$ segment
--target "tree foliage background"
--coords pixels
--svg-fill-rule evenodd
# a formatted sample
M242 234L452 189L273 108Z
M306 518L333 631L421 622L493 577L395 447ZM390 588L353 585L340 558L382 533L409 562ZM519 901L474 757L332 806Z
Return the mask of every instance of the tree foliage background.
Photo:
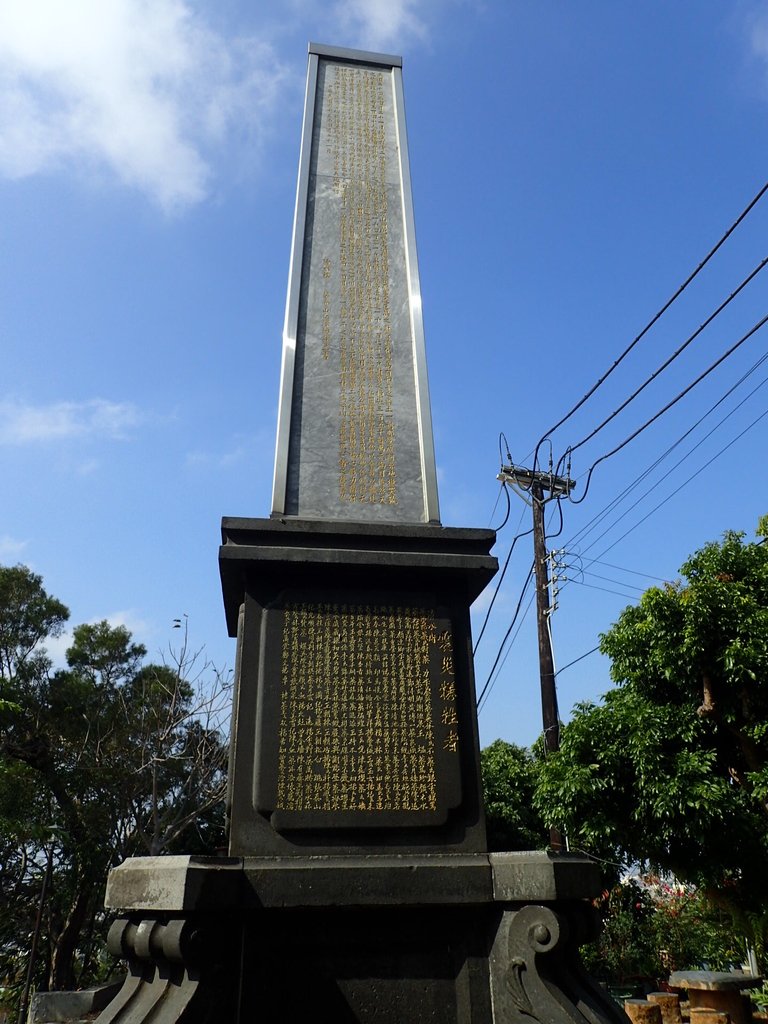
M161 664L145 664L146 651L125 628L104 622L76 626L64 669L54 669L45 649L46 641L61 635L69 615L64 603L46 593L41 578L23 566L0 568L0 982L11 995L23 984L42 889L48 874L39 955L34 981L36 988L75 988L98 977L105 970L103 897L107 871L128 856L178 851L212 853L223 841L222 801L226 767L225 727L228 710L227 681L190 648L185 625L178 648Z
M721 542L707 544L682 566L680 583L648 589L637 606L627 608L613 627L601 637L601 650L612 658L611 674L616 685L601 705L581 704L562 732L561 749L540 765L535 800L546 821L566 830L572 846L617 863L648 865L697 886L713 903L727 909L760 952L764 949L768 911L768 677L768 516L759 525L760 542L747 543L742 534L727 532Z
M498 739L481 751L481 769L484 794L488 846L490 851L509 851L543 849L546 844L546 830L541 816L534 806L534 796L536 785L536 766L531 753L523 747Z

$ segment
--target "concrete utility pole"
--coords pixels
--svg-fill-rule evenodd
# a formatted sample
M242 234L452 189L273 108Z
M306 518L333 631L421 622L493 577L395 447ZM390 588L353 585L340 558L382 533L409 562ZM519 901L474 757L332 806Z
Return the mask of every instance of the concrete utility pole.
M534 560L536 591L538 641L541 695L545 756L559 749L559 722L553 653L548 619L551 614L550 587L545 537L544 512L545 501L561 495L566 495L576 486L572 480L547 473L528 470L511 465L502 468L497 479L530 492L533 516ZM551 828L550 833L550 847L556 851L564 849L563 837L557 828ZM550 499L545 499L544 491L550 491Z

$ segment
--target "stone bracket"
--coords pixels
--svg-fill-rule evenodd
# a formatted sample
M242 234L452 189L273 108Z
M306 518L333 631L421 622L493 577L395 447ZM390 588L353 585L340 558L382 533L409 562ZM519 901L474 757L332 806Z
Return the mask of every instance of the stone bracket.
M521 907L505 906L491 952L491 980L494 1024L603 1024L626 1024L627 1017L613 1001L582 969L577 947L592 936L595 927L587 905L562 904L551 906L529 904Z
M108 946L111 953L128 961L129 971L122 988L98 1018L96 1024L135 1024L150 1020L155 1024L212 1024L235 1019L235 992L237 988L237 941L239 929L224 930L220 919L213 928L200 914L193 919L133 915L119 918L113 923L108 936Z

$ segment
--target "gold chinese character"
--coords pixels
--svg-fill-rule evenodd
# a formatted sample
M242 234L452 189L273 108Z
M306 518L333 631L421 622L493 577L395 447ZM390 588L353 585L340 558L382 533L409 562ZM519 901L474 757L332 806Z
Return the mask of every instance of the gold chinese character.
M445 738L443 744L443 750L450 752L457 752L458 748L458 735L455 730L451 730Z
M458 723L458 719L455 707L449 706L442 709L441 722L446 725L454 725Z
M454 700L456 696L456 689L454 681L446 681L441 683L440 688L440 696L442 700L449 701Z

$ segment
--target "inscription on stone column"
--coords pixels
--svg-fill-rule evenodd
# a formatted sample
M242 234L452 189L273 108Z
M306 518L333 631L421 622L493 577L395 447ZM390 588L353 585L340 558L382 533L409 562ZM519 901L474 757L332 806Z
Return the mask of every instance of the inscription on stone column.
M338 320L339 366L339 499L347 503L398 504L392 395L392 338L390 310L387 190L387 150L385 138L384 89L389 77L382 72L336 65L329 68L325 97L326 125L324 135L326 152L333 166L333 190L341 200L338 253L340 282Z
M460 800L459 732L450 620L428 604L371 603L340 600L290 600L269 612L265 643L270 682L264 691L265 713L276 726L264 740L259 807L271 814L277 827L376 825L406 825L439 823Z
M437 646L434 619L426 609L319 604L290 605L285 612L282 660L277 809L299 811L431 811L436 809L436 740L433 722L430 670L431 653Z
M297 222L284 343L285 354L273 511L301 517L355 521L420 522L439 520L424 353L423 329L400 88L400 68L388 64L319 57L308 100L297 209L301 214Z

